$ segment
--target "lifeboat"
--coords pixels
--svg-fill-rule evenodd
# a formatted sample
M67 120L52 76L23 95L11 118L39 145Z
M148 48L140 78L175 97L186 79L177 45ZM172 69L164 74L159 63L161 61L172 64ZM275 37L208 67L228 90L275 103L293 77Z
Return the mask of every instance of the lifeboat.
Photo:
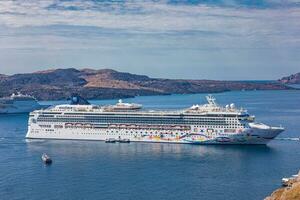
M139 127L135 125L131 125L130 128L133 129L135 129Z
M110 127L113 128L117 127L118 126L114 124L110 124Z
M139 127L142 129L146 129L147 127L148 126L143 126L143 125Z
M81 123L76 123L75 126L78 127L82 127L84 125Z
M92 124L85 124L84 127L87 128L92 128Z

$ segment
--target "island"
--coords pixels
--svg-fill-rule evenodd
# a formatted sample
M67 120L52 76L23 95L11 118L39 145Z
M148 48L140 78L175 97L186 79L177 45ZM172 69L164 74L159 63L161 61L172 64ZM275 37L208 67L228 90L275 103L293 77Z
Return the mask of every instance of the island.
M269 81L265 82L253 81L230 81L208 80L169 79L159 78L153 78L143 75L138 75L124 72L120 72L110 69L99 69L101 70L68 68L66 69L54 69L29 73L9 75L0 75L0 97L7 96L15 92L19 92L35 96L39 100L59 100L68 99L71 95L75 93L88 99L105 99L126 98L138 96L153 95L185 94L202 93L213 93L229 91L252 90L288 90L293 88L286 85L279 81Z
M293 74L289 76L285 77L282 78L278 80L280 82L284 84L300 84L300 71L299 73Z
M299 173L290 178L283 178L283 186L280 188L276 190L269 196L264 199L267 200L299 200L300 198L300 170Z

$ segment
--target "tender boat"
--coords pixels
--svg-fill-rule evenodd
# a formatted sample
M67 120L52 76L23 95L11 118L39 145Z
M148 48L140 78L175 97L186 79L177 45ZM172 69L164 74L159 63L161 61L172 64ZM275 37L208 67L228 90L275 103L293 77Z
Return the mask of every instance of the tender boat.
M109 138L105 140L105 143L116 143L117 140L113 138Z
M121 143L130 143L130 140L128 139L119 139L118 142Z

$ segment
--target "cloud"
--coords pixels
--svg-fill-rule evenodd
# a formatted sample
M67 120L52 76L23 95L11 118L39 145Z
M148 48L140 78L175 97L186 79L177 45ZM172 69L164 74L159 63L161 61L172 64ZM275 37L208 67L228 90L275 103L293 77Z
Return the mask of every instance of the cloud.
M51 63L56 56L60 56L62 64L65 57L69 59L68 63L84 63L93 54L94 63L98 63L98 54L103 54L101 63L116 66L134 65L138 66L145 63L154 64L158 60L165 66L178 66L179 75L185 68L185 62L196 69L199 63L205 62L209 66L218 66L222 64L252 66L255 60L273 64L272 55L276 56L276 60L285 60L290 61L292 66L296 68L298 54L296 50L300 48L300 1L292 0L271 0L255 1L233 0L226 1L222 0L166 0L162 1L154 0L131 0L127 1L123 0L58 0L26 1L22 0L8 1L2 0L0 4L0 51L6 55L11 56L14 62L14 54L20 56L19 61L31 59L29 64L33 67L35 55L43 54L43 59L39 61L38 65L44 62ZM116 61L114 57L117 53L120 57L123 52L123 61ZM51 60L47 60L49 55L54 55ZM214 58L221 54L220 61ZM109 56L111 61L104 62ZM184 67L179 70L179 65ZM22 64L15 64L16 67Z
M183 1L128 1L122 0L116 1L100 0L102 1L90 0L76 0L70 1L54 0L32 1L14 0L16 1L0 1L0 27L8 29L0 35L10 34L15 37L20 36L44 35L45 36L54 35L60 37L84 37L93 39L95 37L113 37L117 35L133 35L140 36L144 35L158 37L194 38L195 41L205 40L212 41L212 49L217 42L219 47L224 47L233 46L226 41L234 40L239 41L244 40L245 46L252 48L254 46L259 48L273 46L291 46L298 47L300 36L300 1L294 0L283 1L277 0L254 1L252 2L239 0L221 1L207 1L203 0Z
M41 1L26 1L19 0L15 1L0 1L0 24L9 27L40 26L60 25L83 26L92 26L105 29L117 29L135 32L157 32L192 31L215 32L247 35L251 33L262 34L270 34L274 32L284 31L287 26L294 29L300 25L300 7L266 8L265 9L255 8L214 6L205 4L198 4L194 5L186 4L175 4L176 1L169 2L163 1L148 1L144 2L140 1L85 1L81 0L69 1L45 0ZM266 1L273 3L269 5L275 4L276 1ZM293 1L289 1L288 5L292 3Z

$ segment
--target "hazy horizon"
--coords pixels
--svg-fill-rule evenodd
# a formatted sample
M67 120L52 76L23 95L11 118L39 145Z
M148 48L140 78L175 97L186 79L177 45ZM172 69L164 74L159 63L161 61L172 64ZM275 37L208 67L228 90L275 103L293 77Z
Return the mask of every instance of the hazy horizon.
M6 74L0 73L0 75L7 75L9 76L17 74L28 74L41 72L54 70L63 69L70 69L72 68L78 70L90 69L93 70L102 70L106 69L113 70L123 73L129 73L139 75L145 75L151 78L167 78L169 77L164 77L163 74L160 76L155 77L145 74L141 74L135 73L128 71L124 71L111 68L101 68L83 67L77 67L79 68L71 67L60 68L62 67L55 68L51 68L51 67L49 68L44 68L43 70L39 70L24 72L20 72L13 74ZM285 75L284 75L275 79L207 79L208 80L233 81L275 81L281 78L292 75L293 74L300 73L298 72L294 72L296 73L292 73ZM197 78L193 78L185 77L187 78L181 77L183 78L178 77L180 78L169 78L172 79L185 79L198 80L205 79L207 78L200 78L202 77Z
M120 1L102 0L60 0L26 1L17 0L15 1L0 1L0 74L6 74L27 73L55 68L91 68L96 69L107 68L120 71L160 78L234 80L275 80L300 71L300 0L288 0L284 1L276 0L251 1L237 0L185 0L181 1L173 0Z

